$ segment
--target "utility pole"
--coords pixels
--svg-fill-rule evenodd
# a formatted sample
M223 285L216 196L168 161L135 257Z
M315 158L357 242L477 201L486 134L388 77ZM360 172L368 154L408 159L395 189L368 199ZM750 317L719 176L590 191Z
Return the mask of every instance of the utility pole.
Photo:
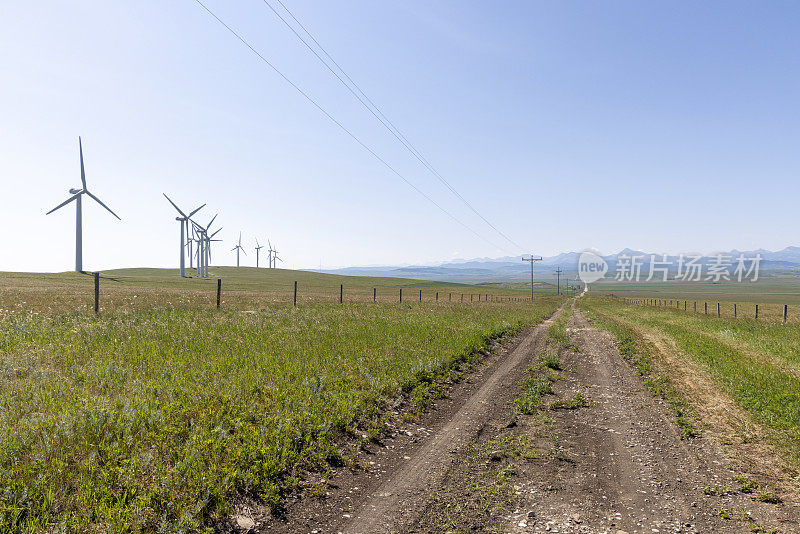
M564 271L562 271L559 266L556 271L555 271L557 275L557 294L560 295L560 274Z
M534 300L534 262L538 261L542 261L542 257L535 257L533 255L529 258L522 257L522 261L529 261L531 266L531 302L535 301Z

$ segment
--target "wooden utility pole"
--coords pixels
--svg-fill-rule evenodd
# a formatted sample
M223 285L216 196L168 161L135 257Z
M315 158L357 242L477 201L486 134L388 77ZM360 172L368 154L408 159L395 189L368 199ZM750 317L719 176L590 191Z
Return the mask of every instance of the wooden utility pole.
M557 275L557 294L560 295L560 274L564 271L562 271L559 266L556 271L555 271Z
M529 261L531 266L531 302L535 301L534 300L534 262L538 261L542 261L542 257L535 257L533 255L529 258L522 257L522 261Z

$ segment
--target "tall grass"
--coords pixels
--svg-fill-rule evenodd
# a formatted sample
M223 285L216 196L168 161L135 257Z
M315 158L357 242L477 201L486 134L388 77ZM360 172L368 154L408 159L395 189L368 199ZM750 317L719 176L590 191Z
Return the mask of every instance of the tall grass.
M536 304L471 306L378 304L320 305L298 307L266 306L257 310L157 309L149 311L107 310L99 319L84 313L13 313L0 319L0 531L44 531L60 525L71 531L190 531L200 529L205 518L225 516L235 495L248 494L275 504L298 471L341 461L335 442L342 432L349 432L399 395L431 381L435 374L474 353L487 350L490 339L513 332L552 313L559 301L542 297Z

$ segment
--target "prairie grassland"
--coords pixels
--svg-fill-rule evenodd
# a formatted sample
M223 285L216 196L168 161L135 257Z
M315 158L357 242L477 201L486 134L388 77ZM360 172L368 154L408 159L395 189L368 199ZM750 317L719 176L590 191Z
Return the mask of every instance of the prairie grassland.
M372 302L375 288L378 302L397 303L401 287L404 301L419 301L420 289L426 302L435 301L437 291L440 301L460 302L463 293L465 302L492 297L527 299L529 291L484 285L478 286L463 284L396 278L340 276L314 272L242 267L211 267L212 278L179 278L175 269L123 269L101 272L101 310L120 308L135 310L207 308L216 306L217 277L222 279L222 306L240 309L257 309L261 306L292 303L294 281L298 281L298 303L337 303L339 298L340 285L344 285L344 301L349 302ZM9 311L31 311L45 313L93 309L94 284L91 274L68 273L0 273L0 316Z
M679 308L683 310L685 304L688 311L693 311L696 303L698 313L704 314L704 304L708 304L708 315L717 315L717 303L720 303L720 312L723 317L734 318L734 304L736 304L736 316L742 318L755 318L755 304L759 304L759 320L770 321L782 321L783 305L789 306L787 322L800 323L800 274L785 274L765 274L756 283L723 281L719 283L705 282L679 282L675 281L661 282L652 281L639 283L606 281L593 285L591 293L607 295L613 294L623 298L660 299L667 302L664 307Z
M627 305L611 299L592 297L584 300L580 305L597 312L635 331L643 329L666 336L674 342L676 347L710 376L718 388L728 394L758 422L770 430L776 445L795 468L800 468L800 325L740 319L719 318L669 309Z
M390 409L403 397L423 403L436 389L436 383L471 356L488 350L491 339L514 332L551 314L561 300L549 296L532 303L486 302L468 305L427 302L391 303L306 304L297 307L270 303L271 294L242 289L249 297L219 311L191 300L174 302L171 294L153 297L154 306L124 305L107 307L99 317L81 310L38 312L16 308L0 317L0 531L40 532L61 528L68 531L198 531L211 519L225 517L235 496L246 494L277 505L282 492L298 485L301 472L343 462L337 442L344 434L369 433L370 425L379 425L381 410ZM17 290L31 302L42 305L47 297L25 288Z

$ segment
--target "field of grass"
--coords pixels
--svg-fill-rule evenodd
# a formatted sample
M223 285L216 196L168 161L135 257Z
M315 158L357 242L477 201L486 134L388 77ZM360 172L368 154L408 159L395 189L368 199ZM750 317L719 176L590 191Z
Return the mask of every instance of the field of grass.
M676 281L660 282L655 281L634 283L628 282L605 281L593 284L589 292L594 295L614 295L621 298L636 299L660 299L667 302L664 306L683 309L685 303L687 310L693 311L696 303L698 313L704 313L706 303L709 315L716 315L719 302L721 315L725 317L748 317L753 318L755 314L755 304L759 304L759 319L770 321L782 321L783 305L789 306L787 321L800 323L800 275L792 274L769 274L764 275L756 282L739 282L724 281L719 283L705 282L680 282Z
M204 308L216 306L217 278L222 279L222 306L243 309L293 302L293 282L298 281L298 303L338 303L340 286L344 286L344 301L349 302L372 302L374 289L379 302L398 302L401 287L404 301L419 301L419 290L425 302L435 301L437 291L440 301L461 301L462 295L465 301L499 297L523 299L530 296L529 289L470 285L397 278L357 277L278 269L259 269L247 267L211 267L211 278L179 278L175 269L122 269L101 272L101 309L119 308L149 310L156 308ZM91 274L68 273L0 273L0 316L10 310L44 313L89 309L93 307L94 282Z
M795 469L800 468L800 324L787 324L749 319L719 318L702 314L688 313L670 308L656 308L627 304L608 298L590 297L581 301L581 306L618 324L628 332L641 334L647 332L668 338L679 351L693 362L712 379L718 389L725 392L755 420L769 430L774 443L786 456Z
M553 296L530 302L435 303L431 294L434 290L511 296L510 292L388 279L360 279L283 271L265 274L220 270L224 278L224 306L214 310L210 281L165 279L163 272L108 273L104 285L104 309L98 318L86 308L88 277L81 275L0 275L3 311L0 315L0 531L197 531L212 518L225 518L236 495L249 495L276 505L283 491L297 486L301 472L347 461L336 444L343 435L369 433L382 410L393 408L401 398L422 404L436 389L435 382L475 354L487 351L491 339L514 332L551 314L561 301ZM425 300L370 303L373 286L393 292L401 286L424 289ZM283 288L295 279L319 292L293 308ZM339 282L353 288L344 305L337 304Z

